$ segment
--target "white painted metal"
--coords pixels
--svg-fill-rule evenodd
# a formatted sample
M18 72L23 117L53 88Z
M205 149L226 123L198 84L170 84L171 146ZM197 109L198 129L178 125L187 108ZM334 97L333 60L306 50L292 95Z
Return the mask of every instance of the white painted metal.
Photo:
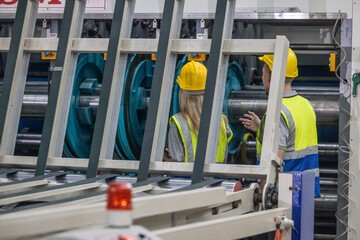
M48 184L49 182L48 180L44 179L42 180L33 181L29 182L21 183L10 185L0 186L0 194L5 194L10 191L12 192L17 190L26 188L35 187L43 186Z
M0 38L0 52L8 52L10 45L11 38Z
M349 227L348 234L348 239L360 239L360 191L359 187L360 179L360 150L359 146L360 140L360 87L358 84L357 88L357 92L356 96L351 95L351 113L352 115L350 119L350 145L351 149L349 167L350 176L349 179L350 183L349 190L349 204L348 208L349 214L348 223ZM351 77L355 73L360 73L360 31L359 27L360 21L360 0L354 0L353 5L352 50ZM353 88L353 83L351 80L351 93Z
M28 38L25 40L25 44L24 49L26 52L39 53L47 51L55 52L57 51L58 43L58 38Z
M180 54L187 53L189 54L194 53L205 54L209 54L210 50L211 40L209 39L174 39L172 43L172 52L175 54Z
M3 132L1 138L0 151L0 155L12 155L14 152L22 105L22 100L24 95L25 85L27 77L28 66L30 59L30 54L24 52L24 43L26 37L32 37L34 33L37 12L39 1L31 1L29 0L25 11L24 23L21 29L16 30L21 32L21 37L18 51L17 52L14 74L12 80L12 84L4 125Z
M168 213L177 212L209 206L226 202L225 188L221 187L214 188L206 188L180 192L163 194L152 196L147 197L140 199L136 205L136 199L134 199L134 210L136 207L136 211L133 212L134 219L138 219L148 217L155 215L159 215Z
M123 39L121 48L123 52L130 53L137 53L142 54L151 53L155 53L157 52L158 44L158 39Z
M225 39L224 44L223 51L225 55L239 55L244 54L255 55L261 52L262 54L273 53L275 48L275 40L271 39ZM195 52L198 53L209 54L211 41L210 39L173 39L171 46L171 50L173 54L190 54ZM83 38L75 38L71 48L73 53L103 53L107 52L108 48L109 39ZM157 53L158 39L125 39L122 40L120 50L124 53L137 53L142 54ZM24 51L28 52L37 53L49 51L53 52L57 52L58 38L25 38L25 44ZM0 52L6 52L9 50L10 42L10 38L0 38Z
M204 169L204 176L233 177L239 177L259 178L266 179L268 171L266 168L259 168L259 166L251 165L215 164L205 164ZM193 163L159 162L150 163L150 174L163 174L183 176L192 174L193 170ZM47 164L47 169L59 170L65 168L71 170L86 170L88 165L88 159L68 158L49 158ZM117 161L100 159L98 171L110 171L115 170L126 173L137 173L139 165L138 161L125 160ZM36 157L16 156L0 156L0 166L26 168L35 168L36 164Z
M278 207L281 207L292 208L292 199L293 193L291 189L290 191L290 187L292 187L293 179L293 174L291 173L280 173L279 176L279 190L278 203ZM284 239L291 239L291 231L284 231L283 235ZM285 216L289 219L292 219L292 211L290 211L288 215Z
M224 203L211 206L205 208L197 209L175 213L172 218L173 226L178 226L198 222L205 221L243 214L251 212L254 210L254 205L253 201L254 193L255 189L259 187L256 183L255 185L250 186L250 188L237 192L227 192L226 199ZM233 206L237 204L237 208ZM215 214L212 210L216 211Z
M36 193L25 194L20 196L4 198L5 199L0 199L0 205L5 205L19 202L32 200L51 196L62 194L79 191L92 189L100 187L100 183L95 182L93 183L89 183L70 187L51 190Z
M276 225L273 218L283 215L288 216L292 210L289 208L278 208L274 209L237 216L230 217L197 223L166 229L155 231L153 233L164 239L178 240L187 239L205 239L209 240L228 239L239 239L276 230ZM283 234L283 240L288 240L291 238L285 238ZM287 229L284 233L287 231L291 231L291 229Z

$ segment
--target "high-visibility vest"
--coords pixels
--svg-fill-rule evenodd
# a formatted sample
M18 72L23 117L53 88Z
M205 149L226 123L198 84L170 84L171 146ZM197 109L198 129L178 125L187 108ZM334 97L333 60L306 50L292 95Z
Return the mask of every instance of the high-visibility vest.
M319 171L318 150L318 146L316 122L316 116L310 102L306 99L298 95L290 97L284 97L282 101L282 107L281 114L284 118L290 133L295 133L295 136L290 135L283 155L283 160L285 164L283 168L284 172L295 171L310 171L315 173L315 196L320 196ZM260 159L265 121L266 113L261 122L257 132L257 155L259 161Z
M169 125L171 125L173 121L176 125L182 140L184 148L185 156L185 162L189 162L193 163L196 155L197 139L196 133L193 131L192 126L188 126L187 122L180 113L172 116L169 121ZM219 140L216 159L216 163L223 163L227 156L226 155L228 143L231 141L233 135L232 131L230 137L227 137L227 127L225 122L222 117L221 122Z

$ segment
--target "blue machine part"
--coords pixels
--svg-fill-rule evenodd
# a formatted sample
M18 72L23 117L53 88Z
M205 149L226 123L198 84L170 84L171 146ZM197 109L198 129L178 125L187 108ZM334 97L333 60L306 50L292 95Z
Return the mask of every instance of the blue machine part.
M314 202L315 180L315 176L313 172L290 172L293 176L292 209L292 217L294 221L294 226L296 231L292 231L292 240L309 239L313 239L314 229Z
M226 116L230 116L228 114L228 101L231 91L235 90L240 91L246 84L245 78L241 67L237 62L233 62L228 65L227 80L226 87L225 91L223 107L223 111ZM233 133L233 137L228 147L228 153L231 154L235 154L238 150L240 148L245 131L244 127L240 124L241 125L232 125L229 120L229 125Z
M94 126L94 121L90 107L79 107L79 99L80 95L90 95L95 87L102 82L102 77L103 75L105 62L101 54L80 54L78 58L78 62L76 70L74 83L68 119L64 148L64 153L70 157L86 158L89 156Z
M19 123L18 133L24 132L42 132L43 126L43 120L37 119L21 119Z

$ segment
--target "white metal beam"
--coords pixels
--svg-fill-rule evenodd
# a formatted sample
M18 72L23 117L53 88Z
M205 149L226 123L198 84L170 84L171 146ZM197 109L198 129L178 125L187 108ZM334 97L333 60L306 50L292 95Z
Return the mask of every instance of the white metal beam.
M0 38L0 52L7 52L9 51L11 38Z
M205 164L204 169L204 176L235 177L266 178L268 170L260 166L250 165L224 164ZM150 173L153 174L184 175L191 175L193 170L193 163L160 162L154 162L150 164ZM129 173L137 173L139 165L139 161L127 160L120 160L118 161L101 159L99 162L99 171L117 171ZM88 159L71 158L49 158L47 164L47 168L57 170L63 169L74 170L86 170L88 165ZM0 156L0 166L5 167L9 167L28 168L33 169L36 165L36 157L20 156Z
M155 231L152 233L164 239L178 240L187 239L205 239L209 240L228 239L239 239L276 230L276 223L273 219L282 215L288 216L291 212L291 208L279 208L275 209L252 213L244 215L225 218L197 223L166 229ZM291 229L287 229L286 231L291 231Z
M270 54L274 53L275 45L276 40L270 39L224 39L223 53L226 55L240 55L245 54L249 55ZM172 42L172 47L171 49L173 54L189 54L194 53L209 54L210 52L211 39L174 39ZM103 53L107 52L108 48L109 39L105 38L101 39L91 38L74 38L71 50L75 53ZM157 52L158 43L158 39L132 39L126 38L122 40L120 49L124 53L131 53L148 54ZM34 53L47 52L57 52L58 38L26 38L25 41L24 51ZM0 38L0 52L6 52L9 50L10 42L10 38Z

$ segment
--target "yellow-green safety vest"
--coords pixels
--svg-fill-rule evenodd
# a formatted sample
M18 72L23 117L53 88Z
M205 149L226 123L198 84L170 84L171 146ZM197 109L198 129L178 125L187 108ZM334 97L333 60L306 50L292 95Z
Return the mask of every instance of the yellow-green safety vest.
M285 120L289 133L294 133L296 134L290 134L286 146L283 156L284 164L285 162L284 172L293 171L310 171L315 173L315 195L320 196L319 174L318 151L318 144L316 122L316 116L312 106L308 100L296 94L294 96L288 97L284 97L282 100L282 107L281 114ZM257 132L256 143L257 141L257 158L260 160L266 113L263 117Z
M183 143L185 155L185 162L194 162L196 153L197 141L197 137L191 126L189 127L184 117L180 113L171 117L169 121L169 126L173 121L176 125ZM231 130L231 135L227 138L227 127L223 118L221 120L221 124L217 154L216 159L216 163L223 163L227 156L225 156L227 151L227 147L232 138L233 134Z

